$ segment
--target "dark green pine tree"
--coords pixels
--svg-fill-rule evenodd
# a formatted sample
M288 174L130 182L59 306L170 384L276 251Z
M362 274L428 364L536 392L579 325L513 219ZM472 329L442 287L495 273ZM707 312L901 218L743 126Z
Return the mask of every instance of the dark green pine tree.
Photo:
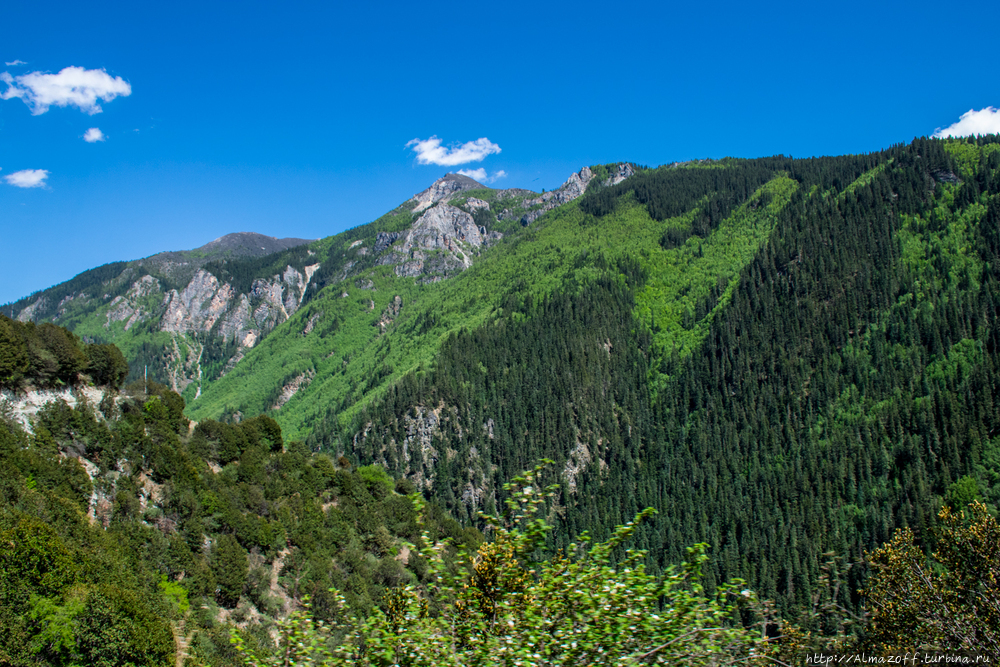
M210 558L211 567L216 583L216 598L219 604L228 608L235 607L241 595L248 576L248 566L247 553L233 535L225 534L218 537L212 547Z

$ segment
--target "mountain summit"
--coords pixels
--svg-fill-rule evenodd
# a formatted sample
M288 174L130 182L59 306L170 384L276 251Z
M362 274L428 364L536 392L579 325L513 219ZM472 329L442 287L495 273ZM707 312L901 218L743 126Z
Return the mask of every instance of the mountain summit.
M460 174L448 173L433 183L430 187L414 196L413 200L418 203L413 212L419 212L425 210L435 203L463 191L481 189L489 189L488 186L483 185L471 178Z
M309 243L313 239L287 238L281 239L253 232L238 232L225 235L189 252L194 254L211 255L228 255L244 257L259 257Z

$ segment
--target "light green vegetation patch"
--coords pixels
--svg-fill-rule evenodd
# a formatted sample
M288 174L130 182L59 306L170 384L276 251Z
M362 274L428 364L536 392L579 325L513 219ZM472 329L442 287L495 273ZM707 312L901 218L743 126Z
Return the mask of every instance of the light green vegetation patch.
M682 246L666 250L647 242L643 248L634 248L648 274L646 285L636 297L636 319L650 326L654 334L654 342L661 351L678 351L682 356L688 354L700 344L716 314L729 303L741 271L767 241L777 221L777 214L785 207L799 184L786 176L778 176L761 188L704 240L692 235ZM724 287L722 296L703 313L703 301L714 289ZM684 225L689 216L667 221L666 225ZM631 215L640 215L645 209L637 206Z
M979 172L981 161L988 159L990 155L1000 151L1000 144L989 144L981 146L961 140L945 142L944 147L946 151L954 157L959 167L959 176L963 178L971 177Z
M430 366L444 338L463 328L474 329L500 317L508 295L538 299L559 289L577 288L600 276L610 262L623 257L638 258L650 279L640 294L636 315L645 323L653 315L658 347L665 350L680 346L688 353L700 342L715 310L725 307L740 272L771 234L777 212L787 203L798 184L783 175L770 181L705 239L692 238L686 245L664 251L658 243L666 226L684 224L685 217L659 222L652 220L644 208L625 197L615 212L599 219L582 213L576 201L553 210L531 225L508 235L496 248L483 251L474 266L455 277L426 285L412 278L397 277L390 266L379 266L331 285L251 351L234 370L206 390L187 411L193 419L222 418L237 412L247 415L271 411L289 438L304 438L318 420L336 419L346 427L358 412L409 371ZM722 283L726 289L713 310L695 321L686 320L698 301ZM402 307L391 320L385 316L397 295ZM374 289L359 289L359 278L371 281ZM497 193L472 191L486 202ZM281 398L297 384L299 389L289 398Z
M888 322L908 319L919 327L929 325L937 316L935 310L956 299L969 299L980 291L984 266L975 244L977 228L986 213L985 198L960 209L955 203L956 184L938 184L932 214L925 219L918 215L904 216L896 237L900 250L901 284L907 287L889 309L876 315L830 362L830 371L876 373L877 347L886 345ZM974 372L985 362L984 343L986 331L978 331L979 339L961 338L934 355L927 355L920 340L891 344L888 361L882 363L882 371L910 378L910 391L895 390L892 396L866 395L853 384L818 417L812 432L822 444L830 434L861 427L872 428L887 420L887 415L899 414L908 409L933 410L933 395L947 386L966 386ZM945 148L960 146L960 155L968 155L967 144L949 144Z

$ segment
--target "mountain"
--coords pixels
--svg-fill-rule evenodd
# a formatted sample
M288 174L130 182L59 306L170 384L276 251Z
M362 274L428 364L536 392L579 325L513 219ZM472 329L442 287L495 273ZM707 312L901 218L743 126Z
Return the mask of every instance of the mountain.
M256 258L274 254L282 251L311 243L312 240L293 238L280 239L252 232L239 232L225 235L193 250L161 252L139 261L140 265L173 275L176 279L189 280L196 270L210 262L235 259Z
M244 232L229 234L193 250L164 252L139 260L112 263L87 271L68 281L4 306L2 311L21 321L51 321L69 328L89 342L114 342L124 351L132 365L132 379L141 376L146 368L179 391L193 384L191 394L197 394L206 367L216 374L222 371L244 347L263 336L298 307L312 271L310 240L291 238L278 239L256 233ZM220 283L214 276L224 271L255 275L249 280ZM229 346L207 334L215 327L233 340Z
M1000 497L1000 318L1000 138L918 141L870 154L806 159L783 157L695 161L648 169L625 163L584 167L553 192L493 189L451 174L368 225L266 257L207 262L182 286L165 274L110 270L100 299L80 287L58 312L59 322L96 341L115 340L135 367L145 365L185 394L191 419L237 421L265 413L280 423L286 438L403 476L466 522L499 506L504 482L542 458L551 459L550 476L562 486L551 516L560 523L551 547L565 546L584 529L599 538L647 505L660 512L636 534L655 567L683 560L685 546L702 541L712 546L706 586L740 575L786 610L807 608L832 553L846 581L838 602L853 609L865 570L863 555L906 525L930 548L940 506L979 497L995 507ZM40 299L62 303L68 290L23 303L20 318Z
M354 256L378 255L377 264L396 266L399 276L434 282L468 268L479 251L496 243L504 234L492 227L527 225L543 212L581 195L590 177L585 169L559 190L539 196L527 190L492 190L460 174L447 174L380 220L338 236L312 242L301 239L279 239L246 232L227 235L194 250L160 253L141 260L108 264L84 273L71 280L3 307L4 312L21 321L50 321L68 327L89 342L114 342L131 362L132 380L147 373L183 394L189 402L197 402L209 386L226 375L277 326L286 321L338 274L361 274ZM290 378L274 395L271 405L284 404L307 377ZM504 208L493 216L485 200L464 196L458 208L449 204L464 194L475 192L489 200L504 201ZM368 234L371 247L359 248L358 236ZM352 247L339 245L349 235Z

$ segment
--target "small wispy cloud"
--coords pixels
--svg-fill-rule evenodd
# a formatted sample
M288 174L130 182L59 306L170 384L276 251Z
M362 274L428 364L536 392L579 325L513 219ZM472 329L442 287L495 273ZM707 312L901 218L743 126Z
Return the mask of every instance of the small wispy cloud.
M416 154L418 163L445 166L453 166L473 162L481 161L488 155L501 153L501 148L484 137L457 146L443 147L441 139L435 136L425 140L414 139L406 143L406 147L411 147Z
M993 107L987 107L980 110L970 110L962 115L957 122L946 128L937 130L933 136L938 138L951 137L959 137L992 134L1000 133L1000 110Z
M47 178L49 174L48 170L36 169L31 169L27 170L23 170L12 173L4 177L7 183L14 186L24 188L44 187Z
M51 106L76 106L82 111L91 115L102 112L99 101L109 102L119 96L129 96L131 92L131 85L120 77L112 77L103 69L87 70L81 67L67 67L56 74L33 72L15 77L6 72L0 73L0 80L7 84L8 88L0 97L5 100L20 98L28 105L34 115L44 114Z
M93 127L94 128L89 128L83 136L84 141L91 143L99 142L105 140L105 136L99 128Z
M5 62L6 67L7 66L19 66L29 64L26 62L18 59L11 62Z
M481 182L485 181L487 177L487 171L483 168L469 170L467 169L458 170L457 173Z
M501 178L505 178L507 174L504 170L500 170L489 176L484 168L478 168L473 170L458 170L457 173L468 177L482 183L492 183Z

